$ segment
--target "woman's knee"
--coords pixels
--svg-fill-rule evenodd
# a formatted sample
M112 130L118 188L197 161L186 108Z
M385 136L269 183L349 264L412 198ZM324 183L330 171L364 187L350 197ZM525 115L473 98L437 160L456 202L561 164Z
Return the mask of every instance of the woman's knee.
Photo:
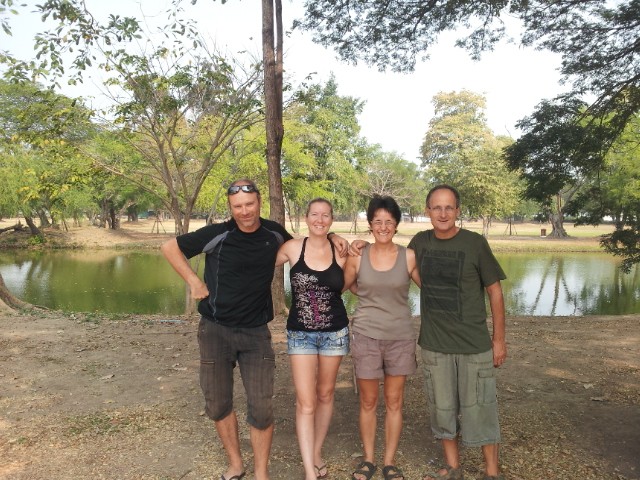
M385 406L387 411L394 412L401 411L403 406L403 395L385 395Z

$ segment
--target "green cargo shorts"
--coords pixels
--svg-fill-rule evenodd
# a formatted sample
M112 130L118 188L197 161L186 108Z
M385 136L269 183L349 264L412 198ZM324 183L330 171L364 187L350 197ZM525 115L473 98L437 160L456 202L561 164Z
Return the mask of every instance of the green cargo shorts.
M439 439L455 439L460 432L464 446L477 446L500 443L501 439L499 426L495 369L493 365L493 350L477 354L446 354L422 349L423 370L425 378L425 385L430 413L431 426L434 436Z

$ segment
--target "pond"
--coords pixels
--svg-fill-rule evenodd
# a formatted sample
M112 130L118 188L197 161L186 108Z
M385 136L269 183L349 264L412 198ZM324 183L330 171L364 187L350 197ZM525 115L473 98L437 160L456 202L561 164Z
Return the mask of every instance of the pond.
M20 251L0 252L0 271L9 290L24 301L54 309L111 313L128 313L181 314L185 309L185 288L183 282L158 252L97 250L99 251L50 251L34 252ZM503 284L507 314L540 316L557 315L612 315L640 313L640 268L636 267L628 274L623 274L618 267L619 262L609 255L592 253L562 254L496 254L508 278ZM413 286L410 299L414 313L419 313L419 290ZM356 300L350 293L344 295L348 310L355 308Z

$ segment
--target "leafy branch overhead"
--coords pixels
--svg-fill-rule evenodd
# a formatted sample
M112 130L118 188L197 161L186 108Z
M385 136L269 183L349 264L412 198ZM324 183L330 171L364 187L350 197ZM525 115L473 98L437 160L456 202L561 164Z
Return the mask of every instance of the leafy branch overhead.
M296 22L297 27L312 31L316 42L335 49L340 58L351 63L363 61L382 70L413 71L418 58L426 59L443 32L454 31L458 34L457 45L468 50L473 58L479 59L483 52L492 50L501 39L510 38L508 25L515 19L521 26L518 40L521 45L547 50L560 54L562 61L560 69L564 81L573 87L566 95L555 99L553 103L572 105L576 123L585 115L596 121L608 120L609 137L599 137L602 141L594 152L603 154L640 108L640 1L631 0L612 3L604 0L562 0L551 2L544 0L435 1L411 2L400 0L362 0L354 2L335 2L331 0L307 0L304 18Z
M443 33L450 31L458 35L456 45L468 50L473 59L479 59L484 52L493 50L499 41L507 39L526 46L557 53L561 58L560 72L564 83L571 88L556 98L543 100L532 113L517 124L523 135L505 151L509 167L520 173L526 184L525 196L549 205L553 204L561 222L565 192L576 192L585 185L604 176L612 149L632 124L637 121L640 107L640 1L574 0L477 0L465 1L453 0L409 2L402 0L361 0L350 2L335 2L331 0L305 0L305 16L296 23L297 27L311 31L316 42L335 49L340 58L354 64L362 61L383 70L412 71L418 59L426 59ZM622 255L633 263L640 261L640 213L630 205L618 202L615 233L605 245L610 251ZM588 218L595 218L593 209ZM596 215L599 222L605 217ZM608 191L596 188L594 192Z

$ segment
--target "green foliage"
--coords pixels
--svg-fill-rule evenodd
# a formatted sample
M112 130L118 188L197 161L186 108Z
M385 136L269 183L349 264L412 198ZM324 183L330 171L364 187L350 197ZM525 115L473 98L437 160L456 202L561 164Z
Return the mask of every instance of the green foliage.
M362 153L358 157L358 165L362 172L362 178L360 187L364 202L360 210L365 210L369 200L375 195L387 195L393 197L399 205L402 211L407 213L411 216L421 215L424 211L424 190L425 184L419 171L418 165L401 157L395 152L383 152L379 145L373 145L362 149Z
M178 0L168 10L168 23L161 31L165 38L159 46L143 28L144 23L134 18L112 14L104 21L93 15L81 0L49 0L37 6L43 21L53 22L55 27L37 35L35 40L36 60L31 63L9 64L6 76L16 82L44 75L55 84L64 73L70 78L70 83L81 82L86 68L96 66L111 77L104 82L108 91L119 92L111 97L114 107L109 117L116 120L109 128L111 133L119 136L118 142L128 145L129 155L99 155L106 150L91 145L92 160L110 174L125 178L139 189L155 194L165 209L173 215L178 233L187 231L190 217L200 190L207 176L213 168L235 144L241 132L260 120L262 80L260 66L253 61L247 66L207 49L193 20L186 18ZM112 196L109 200L111 210L118 203ZM72 58L70 70L63 60Z
M90 121L91 113L80 102L41 88L33 83L13 84L0 80L0 169L4 169L5 175L0 193L9 196L0 200L0 204L11 205L12 210L20 210L27 216L34 216L39 211L48 212L53 220L63 220L69 212L68 202L85 190L90 168L90 160L81 154L80 146L94 134L95 129Z
M422 146L422 164L425 169L425 176L430 184L446 183L456 186L461 193L464 211L471 217L482 217L487 228L491 218L511 215L516 212L521 186L516 174L509 172L502 155L503 148L511 143L511 139L504 137L495 137L487 125L484 113L485 99L480 95L467 91L437 94L433 99L435 114L431 121Z
M513 144L506 149L506 158L511 169L520 171L527 184L525 197L547 203L549 198L567 187L580 182L585 178L596 173L601 167L605 150L601 149L606 138L610 138L610 126L606 123L598 123L594 121L580 121L586 106L582 101L568 101L562 104L550 102L543 102L532 116L520 121L518 125L525 133Z
M571 203L567 207L567 212L577 217L577 224L599 224L606 218L613 220L615 227L614 232L603 236L601 243L607 252L623 257L622 269L628 272L633 264L640 262L640 148L637 141L640 130L640 117L636 116L607 154L604 167L601 174L590 178L581 188Z
M594 175L602 165L608 150L640 110L640 90L638 34L639 0L606 1L542 0L515 1L419 2L362 0L357 2L335 2L331 0L305 1L305 17L296 25L314 32L314 40L326 46L334 47L344 60L354 63L362 60L383 70L412 71L419 55L426 57L442 33L449 30L461 33L456 45L467 49L476 60L485 51L490 50L508 34L502 19L507 16L519 19L522 26L519 40L521 44L558 53L562 59L560 70L563 82L571 87L566 94L541 103L533 114L518 125L526 132L508 152L510 167L521 172L527 182L526 197L544 201L551 209L551 199L567 196L576 185ZM563 208L558 200L555 209Z
M467 36L459 40L459 44L469 47L476 57L482 50L491 49L504 33L500 13L504 9L511 13L518 13L524 2L508 2L504 0L460 2L409 2L398 0L385 1L365 0L354 2L337 2L330 0L305 1L306 12L304 20L296 22L295 26L314 31L314 41L328 47L334 47L343 60L353 63L362 60L383 70L390 68L399 71L408 71L414 68L417 56L434 46L440 34L448 30L454 30L459 26L467 27L476 19L477 29L465 29Z
M35 236L31 236L28 240L28 243L33 246L37 246L42 245L46 243L46 238L42 235L33 235Z
M334 210L339 211L354 204L352 200L346 193L349 189L353 194L353 167L359 142L359 127L357 116L362 110L362 102L356 98L339 96L336 80L332 78L324 85L313 84L295 93L293 100L285 112L284 120L286 133L283 144L282 167L284 193L290 216L299 220L306 208L307 202L314 197L322 196L334 201Z
M115 106L116 123L124 128L120 139L128 144L133 154L128 157L99 158L100 165L112 172L124 176L141 188L157 194L165 209L173 214L177 232L185 232L200 190L212 169L226 158L242 140L242 132L260 120L260 71L255 65L244 71L239 64L231 65L225 57L202 50L191 50L188 62L182 49L170 50L162 47L148 55L124 55L114 67L118 76L111 81L120 87L129 97Z
M636 0L609 2L605 0L574 1L564 0L549 2L545 0L509 1L502 0L455 2L419 2L362 0L357 2L335 2L331 0L305 1L305 17L295 25L314 32L314 40L326 46L334 47L342 59L353 63L362 60L383 70L389 68L399 71L413 70L418 54L426 56L436 44L440 34L446 31L461 32L456 44L469 50L473 58L478 59L484 51L489 51L508 34L501 17L508 15L522 22L521 44L549 50L562 55L561 74L574 86L568 97L578 99L590 92L595 99L589 107L591 117L602 119L613 114L614 132L620 133L626 124L640 108L640 79L636 73L640 53L637 44L640 3Z

